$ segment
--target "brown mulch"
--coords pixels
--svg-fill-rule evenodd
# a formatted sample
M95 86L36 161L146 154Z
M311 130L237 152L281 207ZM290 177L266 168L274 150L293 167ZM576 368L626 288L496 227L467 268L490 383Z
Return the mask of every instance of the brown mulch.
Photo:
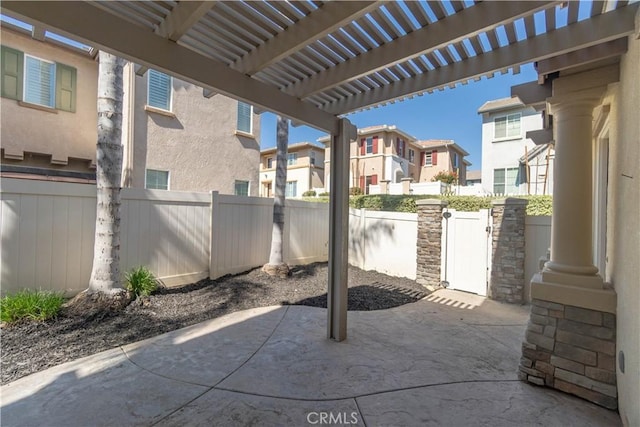
M243 274L211 280L206 279L193 284L171 288L162 288L146 299L134 301L122 310L92 311L80 314L64 308L57 319L44 322L24 322L13 325L4 325L1 330L1 384L5 384L22 377L56 365L112 348L151 337L233 312L251 308L276 305L303 305L326 308L327 272L327 263L318 263L304 266L293 267L288 278L271 277L257 269ZM412 280L388 276L377 272L365 271L349 266L348 310L377 310L390 308L417 301L428 294L428 290Z

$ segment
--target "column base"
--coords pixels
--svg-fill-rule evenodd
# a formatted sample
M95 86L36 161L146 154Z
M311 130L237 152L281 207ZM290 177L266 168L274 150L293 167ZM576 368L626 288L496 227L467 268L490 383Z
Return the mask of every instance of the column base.
M571 305L537 299L532 299L530 319L522 347L522 354L518 370L519 379L536 385L550 387L582 398L610 409L618 409L615 362L616 346L616 316L611 313L577 307Z
M614 289L605 289L602 278L598 275L592 276L576 275L564 273L558 273L546 269L534 275L531 281L531 300L536 299L570 305L578 307L610 313L616 313L617 297Z

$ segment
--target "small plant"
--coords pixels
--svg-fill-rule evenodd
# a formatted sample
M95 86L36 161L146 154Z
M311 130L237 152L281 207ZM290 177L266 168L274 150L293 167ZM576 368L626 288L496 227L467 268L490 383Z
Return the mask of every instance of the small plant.
M315 197L316 195L316 191L314 190L307 190L309 191L305 191L302 195L304 197Z
M328 192L322 192L324 193L320 193L319 196L320 197L329 197L330 195L330 193Z
M357 187L351 187L349 191L350 196L358 196L363 195L363 191L361 188Z
M4 322L11 323L26 319L43 321L57 316L64 301L62 294L48 291L32 290L23 290L11 295L7 295L0 300L0 320Z
M159 287L157 280L151 271L147 267L141 266L133 269L126 273L125 272L126 289L130 292L134 294L136 298L143 296L148 296Z
M458 176L456 172L441 171L432 178L432 182L439 181L440 181L446 184L452 184L458 181Z

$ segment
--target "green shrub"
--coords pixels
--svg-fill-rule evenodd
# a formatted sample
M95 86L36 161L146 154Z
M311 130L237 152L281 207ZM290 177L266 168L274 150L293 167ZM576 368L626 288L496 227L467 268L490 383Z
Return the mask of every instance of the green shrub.
M151 271L147 267L141 266L133 269L126 273L125 274L126 289L134 294L136 298L142 296L148 296L159 287L157 280Z
M316 203L329 203L329 197L317 196L319 197L303 197L302 200L307 202Z
M383 210L383 196L379 195L373 195L371 196L365 197L363 201L363 208L365 209L378 211Z
M314 190L307 190L309 191L305 191L302 195L302 197L315 197L316 195L316 191Z
M448 202L447 208L458 211L469 212L476 212L482 209L490 209L492 206L492 197L468 196L448 195L441 198Z
M552 213L552 196L546 195L534 195L522 197L528 200L528 206L527 204L526 214L529 216L550 216Z
M356 196L363 195L363 192L361 188L357 187L351 187L349 190L349 195L352 196Z
M56 317L59 312L64 301L62 294L48 291L32 290L25 290L3 297L0 301L0 320L4 322L11 323L24 319L37 320L41 321Z
M325 192L321 193L317 196L322 197L329 197L330 195L330 193L328 192Z
M356 196L353 196L349 198L349 206L352 208L358 209L362 209L363 208L363 204L366 196L360 195Z

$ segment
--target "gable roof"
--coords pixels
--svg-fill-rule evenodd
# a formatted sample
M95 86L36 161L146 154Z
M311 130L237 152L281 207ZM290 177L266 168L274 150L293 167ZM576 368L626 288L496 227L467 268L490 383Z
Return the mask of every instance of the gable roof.
M305 148L315 148L319 150L319 151L323 151L325 148L314 143L304 141L306 142L300 142L288 145L288 151L292 150L297 150ZM275 147L269 147L271 148L266 148L260 151L261 154L275 153L277 148Z
M467 170L466 175L466 179L467 181L474 180L481 180L481 170Z
M470 154L460 146L453 140L433 139L429 140L422 140L415 142L418 146L424 149L445 147L449 147L454 149L460 153L464 156L468 156Z
M520 108L527 106L522 102L518 96L513 96L515 97L510 97L487 101L477 110L479 114L498 111L502 110L506 110Z
M358 128L358 136L365 136L383 132L388 133L392 132L397 133L409 142L415 142L416 138L410 135L406 132L400 129L395 125L388 125L385 124L381 125L376 125L360 128ZM321 137L316 141L326 144L329 140L329 134Z

